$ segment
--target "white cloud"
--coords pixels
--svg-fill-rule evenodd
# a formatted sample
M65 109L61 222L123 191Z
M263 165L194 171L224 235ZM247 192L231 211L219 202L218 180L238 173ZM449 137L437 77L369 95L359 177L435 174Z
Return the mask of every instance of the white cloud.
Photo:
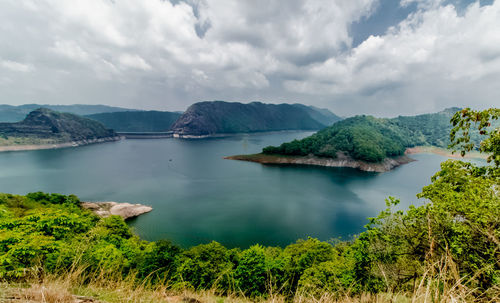
M366 113L387 114L429 111L452 105L499 105L500 95L494 88L500 80L500 0L489 6L470 5L459 14L452 5L444 6L441 0L401 0L402 7L416 2L418 8L402 22L383 35L371 36L353 49L350 25L371 15L378 6L379 0L265 0L191 0L179 1L97 0L5 0L0 3L0 58L10 58L0 62L0 86L5 96L0 95L0 102L30 103L34 94L41 103L106 103L131 107L182 110L195 101L217 99L250 101L258 99L269 102L298 101L328 107L341 114ZM35 65L37 71L24 78L16 78L15 73L33 71Z
M1 66L11 71L20 72L26 73L34 70L33 66L32 66L28 64L24 64L19 62L8 60L4 60L0 61L0 66Z
M304 70L308 75L302 82L292 81L286 83L288 90L304 93L347 97L359 105L365 102L365 110L382 113L388 109L381 108L381 98L406 112L436 110L446 106L459 105L499 106L500 101L497 96L495 100L483 93L500 81L500 2L496 1L492 6L480 7L478 3L468 7L463 15L459 16L454 6L438 6L431 9L418 11L383 36L372 36L351 51L339 57L334 57L323 63Z
M137 55L126 54L122 54L119 58L119 61L121 65L127 68L132 68L144 70L151 70L151 67L144 59Z

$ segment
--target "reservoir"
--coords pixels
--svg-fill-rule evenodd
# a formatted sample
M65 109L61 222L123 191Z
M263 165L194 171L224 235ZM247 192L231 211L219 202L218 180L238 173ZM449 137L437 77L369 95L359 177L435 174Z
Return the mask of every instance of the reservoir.
M385 206L385 200L389 195L401 199L400 208L423 204L415 196L437 171L445 157L432 154L410 155L417 160L385 173L367 173L348 168L329 168L302 166L265 166L260 164L222 159L225 156L260 152L263 147L303 138L312 132L276 132L238 135L228 137L192 140L178 139L147 139L129 140L64 149L0 153L0 192L20 194L37 191L78 195L82 201L114 201L146 204L153 207L153 211L128 222L137 234L148 240L168 239L177 244L186 247L215 240L229 247L247 247L256 243L274 246L284 246L300 238L315 237L323 241L335 238L348 239L362 231L368 217L376 216Z

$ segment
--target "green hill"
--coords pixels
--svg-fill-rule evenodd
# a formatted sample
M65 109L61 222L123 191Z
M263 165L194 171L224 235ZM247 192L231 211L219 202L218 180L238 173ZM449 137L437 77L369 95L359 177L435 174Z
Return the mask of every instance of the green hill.
M86 117L93 119L102 123L107 127L120 132L157 132L168 131L173 124L181 115L181 113L174 112L152 111L125 111L121 112L100 113L96 114L88 115Z
M303 139L285 143L277 147L270 146L263 149L263 153L270 154L303 156L312 154L319 157L337 158L339 152L349 155L354 159L370 162L379 162L388 157L403 155L406 148L415 146L430 145L445 148L449 145L449 134L451 129L450 118L459 108L451 108L438 113L413 116L401 116L391 119L368 116L358 116L346 119L324 129L309 137Z
M30 104L15 106L3 104L0 104L0 122L17 122L21 121L25 118L27 114L39 108L45 108L61 112L72 113L78 115L89 115L98 113L111 112L130 111L134 111L133 109L129 109L117 107L108 106L104 105L86 105L82 104L66 105L52 105Z
M254 102L246 104L236 102L210 101L196 103L189 107L185 113L178 119L171 129L176 134L181 135L187 135L200 136L224 133L238 133L268 131L293 130L316 130L341 119L331 113L326 114L324 110L318 110L314 108L298 104L266 104L259 102Z
M56 112L49 109L41 108L30 112L23 121L14 123L0 123L0 139L4 140L1 145L20 144L28 144L55 143L108 138L117 136L113 130L108 129L99 122L72 114Z

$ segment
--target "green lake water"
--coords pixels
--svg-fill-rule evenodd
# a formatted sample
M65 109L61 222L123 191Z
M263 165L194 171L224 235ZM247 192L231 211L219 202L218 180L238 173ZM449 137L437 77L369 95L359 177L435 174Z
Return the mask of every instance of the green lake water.
M401 208L422 203L415 196L438 169L445 157L428 154L413 155L416 161L385 173L369 173L347 168L330 168L299 166L265 166L261 164L223 159L224 156L259 152L263 147L305 137L312 132L276 132L233 136L225 138L194 140L166 139L130 140L65 149L0 153L0 192L20 194L37 191L77 194L83 201L111 201L140 203L153 206L153 211L130 221L137 234L148 240L167 239L185 247L216 240L230 247L247 247L255 243L284 246L298 239L310 236L325 240L339 237L346 239L362 231L367 217L376 216L385 206L384 199L390 195L402 199Z

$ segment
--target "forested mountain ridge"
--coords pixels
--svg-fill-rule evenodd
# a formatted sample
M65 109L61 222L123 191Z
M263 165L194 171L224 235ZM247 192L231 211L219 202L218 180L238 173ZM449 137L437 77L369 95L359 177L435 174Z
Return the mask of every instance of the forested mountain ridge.
M453 115L460 108L451 108L437 113L412 116L401 116L394 118L377 118L370 116L357 116L345 119L306 138L285 143L277 147L270 146L263 149L263 154L289 155L300 156L313 155L318 157L337 158L341 152L357 160L369 162L379 162L386 158L403 155L407 147L430 145L445 148L450 144L449 135L452 126L449 121Z
M235 133L269 131L292 130L316 130L325 127L326 123L340 120L341 119L331 113L327 115L323 110L317 110L313 108L302 105L280 104L266 104L259 102L254 102L246 104L236 102L214 101L207 101L193 104L186 111L174 124L171 129L176 134L183 136L204 136L225 133Z
M26 115L35 110L41 108L45 108L60 112L64 112L79 115L87 115L99 113L109 112L136 111L133 109L129 109L104 105L88 105L84 104L62 105L52 105L44 104L46 105L36 104L26 104L17 106L2 104L0 104L0 122L18 122L23 120L26 116Z
M93 119L102 123L107 127L119 132L164 132L169 130L173 124L182 114L177 112L155 111L122 111L120 112L98 113L97 114L87 115L85 117Z
M117 137L116 133L112 130L108 129L99 122L72 114L68 113L62 113L43 108L30 112L23 121L14 123L0 123L0 136L5 140L14 139L12 140L25 139L32 140L31 143L35 143L39 140L49 140L54 143L66 142L84 140L90 140ZM43 141L46 143L50 141Z

